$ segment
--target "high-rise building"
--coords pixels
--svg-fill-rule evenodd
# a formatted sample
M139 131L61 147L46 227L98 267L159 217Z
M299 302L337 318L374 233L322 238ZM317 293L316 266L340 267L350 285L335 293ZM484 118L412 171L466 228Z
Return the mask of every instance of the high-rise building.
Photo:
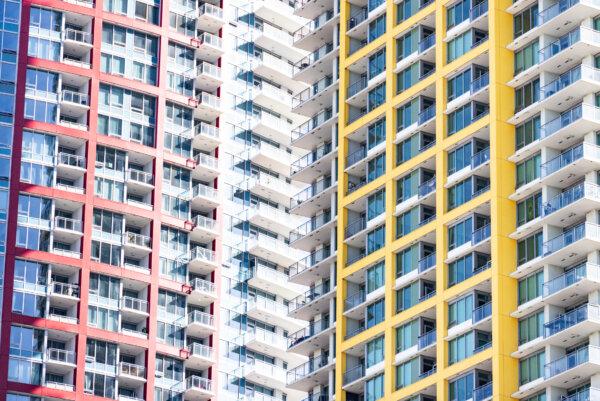
M600 7L590 2L474 0L424 1L342 0L340 19L340 73L337 282L336 399L348 401L403 400L419 401L548 400L600 400L600 350L598 258L599 230L598 177L599 81Z

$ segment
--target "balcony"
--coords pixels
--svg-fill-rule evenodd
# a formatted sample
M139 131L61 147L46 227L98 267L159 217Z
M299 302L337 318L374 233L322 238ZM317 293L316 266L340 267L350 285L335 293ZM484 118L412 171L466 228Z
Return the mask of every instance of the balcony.
M259 17L265 20L276 21L283 26L288 27L292 31L300 27L301 25L301 20L296 17L293 12L293 2L289 0L254 0L254 13Z
M214 395L212 385L212 381L206 378L193 375L195 376L189 376L185 381L185 396L186 400L201 401L207 401L211 399Z
M51 367L53 371L56 371L64 373L71 371L75 368L76 364L76 355L74 351L67 350L54 348L48 348L46 351L46 356L45 360L49 367Z
M202 212L211 212L220 204L220 200L219 191L216 189L203 184L198 184L192 188L191 195L191 205L193 209Z
M544 337L543 344L552 345L556 345L562 347L567 347L576 343L582 338L586 338L592 333L599 330L600 326L600 305L588 303L581 306L575 309L558 316L552 320L544 324Z
M337 120L337 113L334 113L332 107L323 109L318 113L310 117L310 119L296 128L292 130L291 134L292 138L292 144L295 146L307 149L312 149L318 145L319 143L331 141L332 135L333 135L332 128Z
M310 19L317 17L324 9L332 8L332 4L330 0L294 0L294 13L299 16ZM308 400L302 400L305 401L310 401Z
M306 82L314 81L319 75L323 74L327 75L333 72L333 61L337 53L337 47L331 42L325 44L310 54L294 64L293 73L294 79Z
M248 281L248 284L254 287L286 299L292 299L302 293L303 287L297 284L291 283L289 281L289 277L285 272L272 269L271 267L265 266L259 263L254 268L251 276Z
M61 111L74 116L80 116L87 112L90 108L88 95L84 93L75 92L70 90L62 90L60 99Z
M301 217L289 214L283 209L273 207L265 203L250 204L248 208L239 215L241 219L247 220L251 223L276 233L283 236L287 235L300 224L303 220Z
M567 307L574 302L575 299L584 297L600 288L600 265L587 262L580 265L544 283L543 288L543 299L546 303L563 307Z
M591 345L579 349L548 363L544 367L544 386L574 387L581 383L586 381L600 369L600 347Z
M211 334L216 330L214 320L214 316L208 313L195 310L188 313L187 316L187 320L186 335L201 338L207 337Z
M398 143L407 139L418 131L423 131L429 133L435 132L435 119L436 115L435 104L434 104L419 111L418 115L415 121L410 121L400 125L396 134L395 143Z
M311 18L308 23L307 23L299 29L294 32L294 46L306 50L312 50L318 47L323 37L328 38L332 37L334 24L329 22L337 19L332 9L323 12L315 18Z
M194 342L187 346L188 355L185 364L186 369L202 370L206 369L212 366L215 361L213 348L209 346Z
M214 302L217 298L217 296L215 284L209 281L198 278L194 278L189 283L191 290L187 299L189 303L202 306L207 306Z
M217 221L209 217L207 217L200 215L196 215L192 220L193 228L190 234L190 239L195 242L208 243L219 235Z
M539 113L543 109L548 109L558 111L567 110L575 106L587 95L592 94L600 90L600 70L587 65L580 64L561 74L554 80L546 84L539 89L539 100L534 102L528 106L515 111L515 115L508 121L513 124L518 124Z
M211 32L216 33L225 23L223 13L223 9L212 4L208 3L204 3L199 6L198 12L198 17L196 23L201 27Z
M266 322L272 325L282 327L287 331L293 332L298 330L304 326L304 322L294 318L288 317L288 308L285 304L260 296L256 296L248 301L246 314L251 318Z
M334 326L330 324L328 319L326 320L321 319L310 323L308 326L292 334L288 338L288 351L298 353L304 354L312 350L320 348L326 348L329 343L329 335Z
M286 59L276 57L268 53L263 52L261 55L254 59L253 66L254 72L267 77L280 84L288 87L294 90L302 90L303 86L298 82L292 79L293 71L293 63Z
M214 125L205 122L201 122L194 126L192 131L193 139L192 143L193 147L209 152L215 149L219 145L221 141L220 136L220 129Z
M283 266L289 266L292 264L297 262L305 256L305 252L292 248L286 242L269 236L264 234L258 234L248 237L247 241L245 244L248 251L254 255L273 262Z
M337 188L331 176L325 176L304 189L292 197L290 207L293 213L303 215L307 217L311 217L321 210L327 209L331 207L331 196Z
M328 142L311 151L301 158L295 161L291 165L291 177L295 180L306 182L312 182L320 176L326 174L332 170L332 159L336 156L331 142Z
M318 285L317 285L291 301L288 306L288 312L291 317L308 321L314 316L321 313L325 313L329 311L331 297L328 295L333 295L330 281L326 281Z
M407 272L402 272L398 271L398 273L395 284L395 288L399 289L403 287L417 279L429 280L430 281L435 281L436 251L420 258L417 262L417 267Z
M196 38L192 39L191 44L196 47L198 52L198 56L202 59L215 63L219 57L221 57L224 53L222 38L207 32L203 32Z
M245 183L246 189L255 194L266 199L269 199L280 204L288 204L298 188L292 184L290 180L262 172L258 172L252 174ZM240 184L239 187L244 187L244 184Z
M365 365L361 363L345 371L343 375L343 387L346 391L359 390L363 386L362 381L365 377L366 372Z
M93 39L91 33L76 29L70 28L65 28L62 34L63 51L65 55L68 55L74 58L76 57L82 59L89 59L88 55L93 46Z
M188 265L190 272L201 275L205 275L215 270L218 266L216 258L216 252L199 246L197 246L191 249L190 254Z
M195 108L195 112L194 114L197 118L208 121L213 121L222 113L220 97L218 97L208 92L200 91L190 101L191 106Z
M334 225L335 219L330 210L325 211L325 212L313 217L303 224L298 227L290 233L290 244L297 248L308 252L313 249L318 245L330 239L331 235L331 231Z
M302 115L311 116L316 114L325 107L329 106L333 104L333 96L338 86L338 80L331 75L327 75L311 85L311 86L303 90L292 98L292 108L294 112Z
M51 301L56 304L62 306L71 307L77 305L79 301L80 297L80 288L78 284L65 283L59 282L51 282L48 288Z
M136 259L140 259L148 255L152 250L152 241L150 237L140 234L132 232L125 232L123 235L123 243L126 255L132 257Z
M287 360L294 356L291 354L287 353L287 338L279 334L259 328L255 328L254 331L246 333L244 342L247 348L256 352L269 354L282 359Z
M330 277L331 265L335 260L336 252L332 250L333 245L329 244L320 249L314 251L303 259L292 265L290 267L289 277L291 282L304 285L309 285L320 278Z
M417 45L410 54L403 55L399 55L394 72L397 73L403 70L418 61L426 61L431 63L435 63L435 32L421 38Z
M55 216L53 223L53 231L54 239L61 242L68 243L73 243L79 240L83 235L82 221L70 218L59 216Z
M293 35L287 31L265 22L261 22L260 24L255 24L256 34L254 41L257 45L263 48L268 49L272 52L278 54L286 54L291 59L296 60L302 57L305 53L293 46L294 42Z
M600 51L600 33L589 27L579 26L559 38L545 47L539 50L538 63L524 71L521 72L510 81L508 85L515 86L526 82L541 71L551 71L554 73L561 74L571 68L580 60L590 53L596 53Z
M576 23L584 19L589 15L596 15L600 7L595 0L561 0L538 12L537 21L537 25L528 31L516 38L508 47L510 50L514 50L529 42L534 38L544 34L549 35L556 36L570 29ZM514 14L520 12L528 5L521 2L515 2L507 9Z
M457 171L452 172L448 177L445 187L448 188L465 179L473 174L477 174L479 176L489 178L490 174L489 168L490 160L490 148L488 147L472 155L470 163L465 167Z
M492 399L493 393L493 384L494 383L490 382L488 383L478 387L473 390L473 401L484 401Z
M565 231L561 234L544 242L541 256L538 262L546 264L564 265L585 255L589 252L589 249L593 249L599 245L600 241L600 226L592 223L584 222ZM538 259L535 259L527 264L537 264ZM519 270L523 267L519 265Z
M196 73L194 79L195 86L198 90L212 92L214 91L223 84L223 81L221 68L216 65L202 61L196 68ZM205 3L204 5L210 5Z
M200 180L206 182L210 182L216 178L219 174L219 159L213 156L203 153L199 153L193 158L194 162L194 168L192 172L192 178Z
M292 369L287 372L287 387L291 389L305 392L309 391L318 384L322 385L326 385L328 381L329 372L333 365L326 354L311 358L308 361Z
M286 90L271 84L266 81L262 81L259 83L255 83L252 90L253 100L258 105L263 106L271 110L284 115L289 114L292 101L292 95Z
M254 359L249 359L247 364L244 367L244 377L249 381L280 390L285 391L286 377L286 371L282 367L262 361Z
M140 322L146 320L149 315L149 309L148 302L145 300L128 296L124 296L121 298L120 307L122 316L131 322Z
M154 187L154 178L152 173L146 172L141 170L133 169L128 169L126 173L126 180L128 189L145 194L150 192Z
M488 0L484 0L474 5L469 11L469 17L457 25L448 27L446 36L443 41L449 41L454 38L472 28L483 30L487 30L488 26L487 16L488 10Z
M141 384L146 382L146 371L145 366L130 363L126 362L120 362L118 367L118 371L119 383L124 385L137 386Z
M283 145L289 145L290 141L290 132L292 129L292 123L286 119L282 118L266 113L261 113L257 115L254 115L250 122L249 128L268 139L272 140Z
M475 251L486 254L490 254L490 247L491 227L490 222L474 230L471 234L471 240L456 246L452 249L448 251L447 256L446 263L453 261L468 253Z

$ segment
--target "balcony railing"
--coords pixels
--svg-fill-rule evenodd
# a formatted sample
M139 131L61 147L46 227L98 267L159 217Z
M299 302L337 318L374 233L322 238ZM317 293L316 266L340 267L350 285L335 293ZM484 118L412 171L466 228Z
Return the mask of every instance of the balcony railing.
M296 263L290 266L289 276L292 277L309 269L331 256L332 254L331 244L318 250L314 251L303 259Z
M148 302L145 300L129 296L123 296L121 299L121 307L127 309L136 311L144 313L148 313Z
M53 348L48 348L46 351L46 358L50 361L71 364L75 364L75 352L61 349Z
M288 338L288 348L292 347L299 344L312 337L330 328L329 319L322 319L311 323L306 327L292 334Z
M194 223L194 228L198 228L199 227L208 230L214 230L216 227L217 221L211 218L206 217L201 215L197 215L192 219L193 225Z
M434 118L435 118L436 112L435 104L433 104L420 112L418 116L418 125L422 125Z
M52 294L53 294L78 298L80 297L80 288L78 284L65 283L57 282L50 282L50 290Z
M186 380L186 390L199 390L208 392L212 392L212 380L198 376L192 375L194 376L189 376Z
M87 94L73 91L69 90L61 90L61 99L63 102L67 102L76 104L84 106L89 106L89 98Z
M489 223L484 226L474 231L473 232L471 238L471 245L473 246L491 237L491 226Z
M419 199L420 198L422 198L430 194L435 191L436 187L436 178L435 176L430 179L420 184L417 191Z
M63 40L69 40L86 44L92 44L92 38L90 33L75 29L71 28L66 28L63 32Z
M129 180L144 184L151 185L153 185L153 174L140 170L132 169L128 169L127 172L127 177Z
M560 315L551 321L544 324L544 337L547 338L564 330L580 323L590 318L596 319L596 320L600 319L600 306L593 304L585 304L564 314Z
M56 216L54 219L54 229L60 229L64 230L77 232L82 233L82 224L81 220L76 220L71 218L67 218L62 216Z
M469 17L470 21L473 21L482 16L488 12L488 0L484 0L471 8Z
M436 342L436 329L433 329L421 335L417 338L417 341L418 349L421 350L428 347Z
M330 292L331 286L329 281L326 281L310 289L303 294L297 297L290 302L288 306L288 312L292 312L308 304Z
M210 249L204 248L200 246L196 246L190 250L190 260L205 260L211 262L215 262L216 260L216 253Z
M207 326L214 327L214 316L210 314L205 312L196 311L189 312L187 316L188 324L196 323Z
M490 148L488 147L478 152L471 157L471 169L474 169L490 160Z
M347 168L354 165L365 158L366 156L367 151L366 146L360 146L358 149L349 154L346 158L346 168Z
M218 197L218 190L212 187L202 184L198 184L192 188L192 198L199 197L199 196L213 199L217 199Z
M367 7L363 7L354 12L350 17L347 23L347 30L350 30L357 26L363 22L367 19L368 13Z
M364 289L361 289L348 296L344 301L344 312L345 312L354 308L360 305L366 301L366 297L367 293Z
M292 141L295 141L303 137L315 129L322 125L333 117L333 112L331 107L320 112L312 117L307 121L292 131Z
M320 93L333 84L333 76L329 75L324 77L292 98L292 107L295 108L305 103Z
M362 216L356 219L355 219L351 222L349 222L345 230L345 239L347 239L355 235L366 228L366 225L367 221L366 216Z
M294 32L293 37L294 35L294 42L298 41L309 35L326 24L326 23L332 19L334 15L333 10L328 10L327 12L320 15L315 19L311 20L306 24L302 27Z
M215 284L209 281L198 278L189 281L189 285L192 287L193 291L197 291L214 294L216 290Z
M588 345L590 346L580 348L556 360L547 363L544 367L544 378L547 379L551 378L590 361L590 354L595 363L600 360L600 347Z
M294 174L300 171L314 163L322 158L327 155L330 154L333 148L331 143L327 143L315 149L311 152L299 159L293 162L291 166L291 173Z
M594 280L600 280L600 265L588 263L584 263L571 269L567 272L544 283L543 286L543 297L547 297L577 283L583 279L589 277Z
M556 3L538 12L538 26L541 26L555 17L563 13L572 7L580 2L580 0L561 0Z
M436 264L436 253L434 252L429 254L418 260L418 271L419 273L423 273L434 267Z
M332 180L330 176L321 179L315 182L297 194L292 197L291 204L291 208L299 205L305 201L313 197L318 195L326 190L332 186Z
M333 43L331 42L322 46L318 49L313 52L296 63L294 65L293 73L296 74L304 70L320 60L333 51L334 47Z
M188 344L187 349L191 355L204 358L207 359L212 359L213 357L213 348L206 345L194 342L195 343Z
M365 376L365 366L362 364L356 366L345 371L343 377L343 384L346 385L362 378Z
M145 366L135 364L126 362L119 362L119 374L124 375L135 377L143 379L146 377L146 371Z
M140 234L132 232L125 232L123 235L123 243L126 245L132 245L145 248L151 248L152 244L151 238L147 236Z
M582 239L587 235L593 236L595 238L600 238L600 226L590 223L582 223L565 231L561 234L547 241L543 245L543 251L542 249L543 256L547 256L558 251L575 242Z
M202 32L196 39L199 43L200 44L207 44L214 47L221 49L222 47L222 38L207 32Z
M349 85L347 89L347 99L352 97L354 96L367 87L368 80L366 76L362 76L354 82Z
M490 316L491 316L492 310L492 302L490 301L474 309L472 313L472 324L474 324L483 320Z
M199 11L199 15L204 15L204 14L213 16L214 17L219 19L223 19L223 9L214 5L207 3L205 3L200 5Z
M418 44L418 50L419 54L423 53L435 45L435 33L432 33L421 40Z
M493 394L493 384L494 383L490 382L488 383L478 387L473 390L473 401L483 401L491 398Z
M57 164L86 169L86 158L83 156L76 155L60 152L57 156L56 160Z
M320 355L320 356L311 358L306 362L294 368L287 372L287 385L294 383L308 376L329 363L327 355Z

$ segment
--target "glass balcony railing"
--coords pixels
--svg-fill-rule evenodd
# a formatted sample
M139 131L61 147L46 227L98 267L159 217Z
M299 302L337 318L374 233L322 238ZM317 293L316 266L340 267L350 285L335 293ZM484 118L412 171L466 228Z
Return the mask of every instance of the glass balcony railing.
M333 183L331 177L325 177L314 183L297 194L292 197L291 203L291 207L297 206L311 198L316 196L323 192L327 189L331 187Z
M489 85L489 72L486 71L484 74L470 83L470 94L472 95L476 93Z
M349 238L358 233L366 228L366 216L362 216L348 223L348 225L345 230L345 239Z
M435 191L436 187L436 178L435 176L430 179L424 182L418 186L418 191L417 189L418 197L422 198L430 194Z
M552 295L581 281L583 279L589 277L594 280L600 280L600 265L588 263L584 263L572 268L567 272L548 281L543 284L543 289L542 294L544 298Z
M561 0L556 3L544 9L539 11L537 16L538 22L537 20L538 27L546 23L560 14L561 14L580 2L579 0Z
M351 383L360 379L364 377L365 375L365 365L361 364L349 369L345 372L344 371L343 380L343 384L345 385Z
M319 263L328 258L332 255L331 244L318 250L314 251L303 259L296 263L291 266L289 274L291 278L292 277L309 269L315 266Z
M539 50L539 62L540 64L548 60L554 56L569 48L578 42L583 40L598 43L600 43L600 32L588 27L582 27L578 27L559 38L545 47Z
M360 290L356 292L347 297L344 301L344 310L347 311L359 305L364 302L365 302L366 298L366 294L365 290Z
M346 98L348 99L354 96L367 87L368 80L366 76L363 76L358 79L349 85L347 89L347 96Z
M316 357L311 358L306 362L294 368L287 372L287 384L295 383L300 380L305 378L315 372L329 363L328 356L326 355L321 355Z
M584 144L580 144L562 153L541 165L541 170L540 174L542 178L543 178L561 169L577 160L581 159L584 154ZM600 148L590 144L590 150L596 150L597 155L600 155Z
M326 211L328 212L313 217L291 232L289 238L290 243L297 241L305 237L314 231L317 230L328 223L332 221L332 215L330 211Z
M471 238L471 245L473 246L491 237L491 226L489 223L484 226L474 231L473 232Z
M323 110L292 131L292 141L295 141L303 137L315 129L319 127L329 120L333 117L333 112L331 108Z
M488 2L487 0L483 0L483 1L472 7L470 11L469 16L470 21L473 21L484 15L488 12Z
M311 20L301 28L294 32L293 36L294 38L294 43L306 37L322 27L333 18L334 14L333 10L328 10L328 11L320 15L315 19Z
M560 315L551 321L544 324L544 337L547 338L591 318L596 319L600 319L600 306L593 304L585 304L564 314Z
M494 383L490 382L488 383L478 387L473 390L473 401L482 401L486 400L491 399L491 398L493 394L493 384Z
M574 186L555 196L543 205L542 216L547 216L570 205L584 197L588 197L595 200L600 200L600 186L597 185L590 182L583 182Z
M321 93L326 89L332 85L334 81L333 76L329 75L322 78L318 81L296 95L292 99L292 108L298 107L302 105L317 95Z
M492 310L492 305L491 301L485 304L478 307L473 310L472 315L472 324L474 324L483 320L490 316L491 316Z
M365 158L366 156L367 151L366 146L362 145L358 148L358 149L349 154L346 158L346 168L354 165Z
M333 41L322 46L318 49L312 53L302 59L295 64L294 65L293 73L296 74L304 70L320 60L333 51L334 48Z
M550 137L558 131L569 126L580 119L584 118L596 121L600 121L600 108L594 106L589 104L580 104L564 112L558 117L542 125L540 129L540 138L543 139Z
M357 26L366 20L368 16L368 11L366 6L355 11L350 17L347 24L347 30L350 30Z
M418 116L418 125L422 125L436 117L435 116L436 114L436 109L435 104L433 104L420 112Z
M586 65L579 65L562 74L556 79L547 84L540 89L540 100L546 99L576 82L583 79L595 81L600 81L600 70Z
M417 341L418 349L421 350L428 347L433 344L436 343L436 329L433 329L421 335L417 338Z
M478 152L471 157L471 169L474 169L485 163L490 160L490 148L488 147Z
M436 253L434 252L418 260L417 265L418 263L418 271L419 273L423 273L434 267L436 264Z
M288 338L288 349L303 342L317 335L330 328L330 324L328 319L322 319L311 323L306 327L292 334Z
M591 353L597 362L600 355L600 347L594 346L586 346L578 349L560 358L548 363L544 366L544 378L548 379L563 373L580 365L590 361L590 355Z
M435 33L432 33L421 40L418 44L418 53L421 54L425 52L429 49L433 47L435 44Z
M206 345L195 342L188 345L187 348L190 354L191 355L207 359L212 359L213 357L213 348Z
M325 156L331 153L333 148L331 143L327 143L315 149L311 152L299 159L293 162L291 166L291 173L294 174L302 170L311 165Z
M288 305L288 312L292 312L312 302L326 294L330 292L331 288L330 282L326 281L310 289L303 294L297 297L291 301Z
M565 231L561 234L545 242L542 250L543 256L547 256L560 250L575 242L580 240L587 236L592 237L596 239L600 239L600 226L592 223L582 223Z

